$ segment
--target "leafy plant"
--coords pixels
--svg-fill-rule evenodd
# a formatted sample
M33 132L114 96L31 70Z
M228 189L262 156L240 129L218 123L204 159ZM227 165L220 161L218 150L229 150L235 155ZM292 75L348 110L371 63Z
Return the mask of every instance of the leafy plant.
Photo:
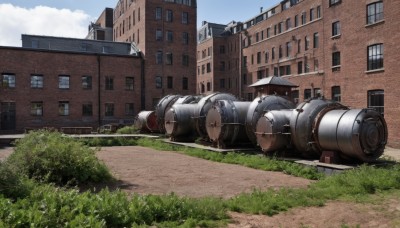
M96 151L74 139L66 137L57 132L52 132L41 130L40 131L32 132L16 142L15 152L10 155L6 162L20 173L32 179L47 183L54 183L61 186L71 184L79 184L89 182L100 182L110 180L112 177L108 169L103 163L99 161L95 155Z
M117 134L137 134L141 131L133 126L126 126L122 128L121 128L116 131Z

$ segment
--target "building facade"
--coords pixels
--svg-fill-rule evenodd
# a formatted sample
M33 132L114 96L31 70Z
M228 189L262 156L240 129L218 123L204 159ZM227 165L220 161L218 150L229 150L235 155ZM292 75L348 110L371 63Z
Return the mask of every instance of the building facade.
M400 83L397 77L396 61L400 56L400 47L397 43L400 33L396 32L400 24L399 16L400 2L393 0L363 0L359 1L339 0L287 0L267 10L263 10L253 18L231 29L233 36L238 36L241 42L240 63L241 84L240 97L249 100L254 96L254 89L246 86L262 78L273 75L283 77L299 87L292 91L292 99L299 102L312 97L323 97L338 101L352 108L373 108L384 114L389 129L389 145L400 148L400 121L398 117L400 102L396 96Z
M227 25L204 22L198 33L197 60L197 94L209 94L215 91L230 93L238 96L241 89L240 87L239 74L240 70L239 66L240 50L241 52L239 36L233 35L231 31L232 27L237 25L234 21Z
M100 40L113 41L113 11L115 11L111 8L105 8L105 9L101 14L97 20L96 22L92 23L88 26L88 34L85 39Z
M50 37L29 36L23 35L23 48L11 47L0 47L0 72L1 76L0 99L0 134L22 132L27 129L33 129L47 127L57 128L68 127L91 127L95 129L100 126L108 123L127 124L132 124L135 116L140 110L140 81L142 70L142 58L130 54L130 44L93 41L78 39L73 39ZM86 50L76 50L70 47L82 48L77 43L85 44ZM104 46L108 50L114 53L104 53Z
M131 42L139 49L145 62L142 84L143 109L153 109L159 99L168 94L180 94L184 95L196 93L196 34L197 12L196 0L119 0L114 10L114 26L113 37L114 41Z

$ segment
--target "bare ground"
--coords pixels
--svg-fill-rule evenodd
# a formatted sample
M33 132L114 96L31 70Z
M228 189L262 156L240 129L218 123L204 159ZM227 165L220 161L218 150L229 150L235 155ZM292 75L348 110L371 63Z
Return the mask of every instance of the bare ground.
M114 187L120 188L129 193L150 194L167 194L173 192L179 195L193 197L214 196L228 198L243 192L249 192L255 189L263 189L285 187L306 187L311 181L275 172L266 172L235 165L217 163L195 158L177 153L156 151L148 148L138 147L109 147L101 150L97 155L111 170L118 181ZM386 227L400 227L400 199L395 197L383 201L379 203L368 203L364 204L344 202L330 202L323 207L296 208L272 217L261 215L250 215L231 212L232 222L227 226L231 228L238 227L250 228L261 227ZM0 153L0 161L12 153L13 148L1 148ZM388 155L399 159L399 151L391 149Z

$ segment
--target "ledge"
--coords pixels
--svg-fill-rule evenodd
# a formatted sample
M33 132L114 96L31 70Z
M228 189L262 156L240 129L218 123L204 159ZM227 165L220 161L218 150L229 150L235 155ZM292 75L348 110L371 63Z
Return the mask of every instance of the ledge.
M339 39L341 36L341 34L337 34L339 35L332 36L331 39Z
M371 24L369 24L365 25L365 28L369 28L382 24L386 23L385 22L384 18L383 20L378 21Z
M381 69L370 70L364 72L367 74L380 73L385 71L385 69L384 68L379 68Z

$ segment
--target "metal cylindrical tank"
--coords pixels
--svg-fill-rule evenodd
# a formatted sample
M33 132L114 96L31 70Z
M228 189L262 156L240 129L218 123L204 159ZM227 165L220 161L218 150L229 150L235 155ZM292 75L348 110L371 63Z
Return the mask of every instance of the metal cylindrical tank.
M194 140L196 135L195 125L193 117L197 107L196 103L192 104L177 104L172 106L172 108L167 111L165 115L165 124L166 134L170 136L172 140L177 141L185 141Z
M224 93L214 93L204 97L198 102L196 111L194 116L196 125L196 129L200 137L205 138L209 137L208 136L206 128L206 116L208 112L212 107L213 104L218 100L226 100L237 101L236 97L230 94Z
M245 126L246 124L246 132L249 138L254 145L258 144L257 143L256 133L256 128L258 120L268 111L273 110L292 109L296 106L292 102L285 98L280 96L272 95L257 97L250 105L247 114L246 121Z
M243 143L250 142L247 136L245 129L245 121L248 108L252 102L243 102L227 100L217 100L207 114L206 119L206 128L208 136L212 142L216 142L219 148L220 148L237 143Z
M135 127L141 131L139 132L159 132L159 130L157 122L157 118L155 112L156 111L142 111L136 116L134 124Z
M301 153L304 157L311 158L319 158L322 152L319 146L318 141L318 136L315 132L319 122L326 112L333 110L344 110L349 109L339 103L333 101L322 99L312 99L304 102L298 105L296 109L293 110L290 121L290 125L292 141L297 151Z
M375 160L383 154L385 146L387 142L388 135L386 122L381 114L374 110L368 109L353 109L351 110L334 110L327 113L323 116L318 127L318 137L320 147L324 150L338 151L341 157L348 159L353 159L365 162L370 162Z
M256 131L257 143L265 153L272 152L280 151L286 149L290 146L291 142L290 127L290 118L292 114L292 110L288 109L289 110L280 110L270 111L266 113L257 121Z
M158 103L155 108L155 112L157 117L157 122L160 132L163 133L165 132L164 122L165 112L170 109L175 102L182 96L179 95L168 95L164 97L158 102Z

